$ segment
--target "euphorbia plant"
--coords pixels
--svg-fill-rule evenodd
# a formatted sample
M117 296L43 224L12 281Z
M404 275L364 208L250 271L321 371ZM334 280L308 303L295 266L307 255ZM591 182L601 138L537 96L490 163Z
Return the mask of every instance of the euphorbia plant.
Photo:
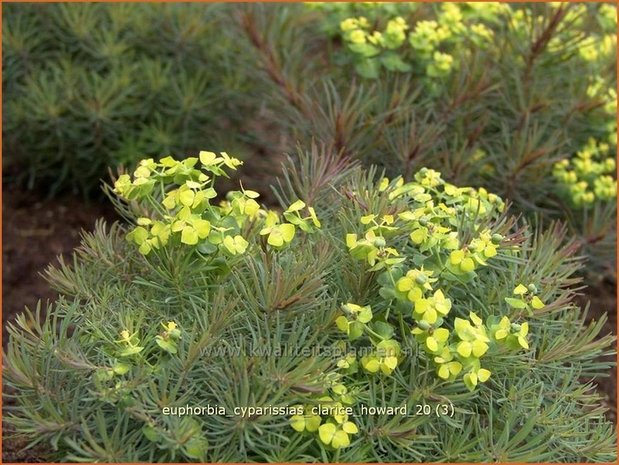
M488 261L496 256L505 237L491 228L501 225L497 221L504 208L503 200L483 190L459 188L442 180L439 173L424 168L415 177L414 182L404 184L401 178L391 183L384 177L378 190L387 192L390 201L403 199L407 209L380 217L374 214L362 216L359 222L365 226L365 239L359 242L355 233L347 234L347 245L354 257L367 261L371 271L384 270L376 278L381 287L378 294L385 300L379 303L382 310L375 319L370 307L365 307L357 314L352 309L362 307L347 305L347 313L356 323L349 322L347 318L341 317L336 321L341 330L345 327L351 341L364 334L375 344L378 351L388 349L392 353L386 356L371 354L361 359L361 365L369 373L391 374L398 364L401 340L410 332L433 360L440 378L452 381L464 370L463 381L471 391L475 388L478 381L485 382L490 376L490 371L480 366L480 359L491 347L499 349L502 344L509 340L510 332L489 338L489 329L473 310L465 318L449 318L453 301L444 295L453 285L470 283L478 277L479 268L488 266ZM510 256L517 254L518 246L507 245L504 253ZM396 238L400 245L395 247L391 246L392 238ZM408 241L402 242L402 233L409 233ZM522 338L521 347L528 348L526 339ZM498 316L490 315L487 320L494 321ZM356 324L354 333L349 330L351 324ZM446 326L453 327L453 334ZM509 318L503 317L509 326Z
M248 228L258 224L263 226L259 234L267 236L267 243L274 247L281 247L291 242L297 227L309 234L321 225L312 207L307 207L303 201L297 200L284 213L285 222L281 222L278 213L262 210L255 199L259 197L258 192L243 189L226 193L226 201L214 204L210 201L216 197L215 182L218 176L227 176L226 170L235 170L243 162L223 152L218 155L209 151L201 151L198 157L189 157L181 161L166 157L157 162L152 159L142 160L133 174L133 179L127 174L121 175L115 183L114 191L123 200L137 202L136 210L144 208L151 213L150 217L137 216L137 226L127 234L127 239L138 244L140 253L145 255L166 247L170 241L172 246L179 245L196 246L197 251L204 257L216 257L220 254L234 256L245 252L249 244L241 234ZM302 217L303 209L307 216Z
M488 191L447 184L438 172L422 168L410 182L386 179L351 165L348 159L314 150L288 166L277 193L282 208L266 210L255 192L241 187L221 200L214 181L239 164L225 153L204 152L182 159L143 160L134 172L117 178L115 203L130 224L98 225L94 233L87 233L71 267L62 262L48 271L49 280L62 295L42 313L27 311L11 327L4 372L5 394L15 399L5 418L30 444L49 443L49 458L76 461L392 461L551 461L612 460L615 456L614 427L606 421L590 380L607 372L611 337L596 338L604 321L585 325L583 312L572 302L578 280L572 277L578 267L573 242L565 246L561 227L536 232L510 216L502 200Z
M612 191L614 177L608 172L598 183L598 189L610 202L594 208L572 208L564 203L565 193L552 174L557 162L566 163L593 138L614 154L616 150L616 6L609 3L548 2L544 3L451 2L413 3L324 2L301 5L243 6L235 36L246 34L246 67L251 75L262 76L273 98L260 101L272 102L271 121L293 132L290 142L318 140L367 164L383 166L389 176L402 175L408 182L421 167L434 168L453 184L486 187L513 203L515 209L548 225L553 221L566 221L592 260L590 271L614 274L616 203ZM591 202L592 195L579 183L570 187L573 194ZM315 60L307 60L306 56L320 56Z

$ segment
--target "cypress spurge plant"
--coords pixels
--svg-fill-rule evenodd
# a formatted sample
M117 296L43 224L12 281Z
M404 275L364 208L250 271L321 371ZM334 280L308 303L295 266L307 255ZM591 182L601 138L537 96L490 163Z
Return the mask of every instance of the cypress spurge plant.
M590 138L581 150L570 158L562 160L554 164L552 175L556 181L555 193L560 199L560 204L572 228L572 233L578 237L584 251L594 259L593 265L600 268L600 254L606 257L613 257L616 247L616 233L615 228L617 195L616 160L610 149L610 144ZM610 269L611 262L606 265L606 273L613 275L615 270Z
M113 188L114 202L129 224L99 225L86 235L70 266L62 260L46 274L61 296L45 311L27 311L9 326L10 338L4 360L4 394L15 399L4 418L31 444L49 444L49 458L73 461L468 461L610 461L615 459L615 427L607 421L594 389L595 378L609 372L612 336L598 337L605 320L585 324L585 313L572 302L578 289L576 248L559 225L539 232L510 216L503 199L485 190L446 183L438 171L422 168L406 183L400 176L391 180L359 168L347 158L314 148L287 163L277 194L282 208L268 211L255 192L242 187L219 200L215 182L238 167L239 161L228 154L204 151L184 159L143 160L133 172L119 176Z
M592 258L591 269L600 270L613 256L616 211L613 198L605 208L574 209L564 203L561 184L553 175L555 164L573 158L592 139L609 146L609 154L616 153L616 9L614 5L551 3L544 4L452 3L417 4L418 3L314 3L302 6L248 6L239 12L239 26L234 33L246 35L246 67L253 75L262 76L272 97L268 101L273 122L292 132L291 142L317 140L366 164L382 166L390 177L401 175L408 182L421 167L437 169L449 182L487 188L513 203L514 207L531 218L536 215L547 225L556 220L568 220L572 234L580 236L583 252ZM320 56L318 60L305 60L306 56Z

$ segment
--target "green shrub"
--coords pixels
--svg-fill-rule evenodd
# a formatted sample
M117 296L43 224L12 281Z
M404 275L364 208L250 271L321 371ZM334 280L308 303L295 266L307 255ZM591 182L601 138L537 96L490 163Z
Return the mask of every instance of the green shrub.
M199 150L199 140L210 139L219 144L223 128L235 123L242 112L241 95L245 85L231 69L230 62L235 52L235 42L221 36L221 18L227 14L220 5L76 4L61 4L43 5L12 4L4 7L3 28L3 132L5 163L12 167L13 178L52 193L67 189L86 194L99 191L99 179L106 176L107 166L133 166L144 153L160 156L171 154L179 155Z
M444 181L436 170L420 169L408 183L399 178L390 181L316 147L288 164L278 190L283 212L262 209L255 192L242 188L216 203L215 181L240 163L225 153L201 152L198 158L143 160L132 175L119 176L114 188L117 206L129 225L99 223L95 231L87 234L71 265L61 262L46 274L61 296L42 313L28 311L9 327L10 337L4 361L4 385L16 402L4 418L31 443L51 444L48 458L75 461L389 461L610 461L616 459L615 428L607 421L592 384L610 368L611 336L597 338L605 319L586 325L585 313L572 302L578 287L576 248L558 225L539 232L509 216L502 199L484 189L458 187ZM367 412L366 408L392 408L392 412Z
M563 182L553 176L554 165L577 155L592 137L600 144L609 144L609 157L616 152L616 7L609 4L480 4L470 3L410 4L379 3L373 4L321 3L308 6L250 6L242 12L241 30L247 38L246 67L270 84L271 118L292 135L289 142L318 140L366 163L384 167L390 176L402 175L408 181L421 166L436 169L453 183L484 186L510 201L527 216L540 215L546 225L557 219L568 221L572 235L576 235L593 261L591 269L614 268L608 257L614 257L616 200L579 205L564 202ZM616 180L608 179L609 191L615 190ZM306 56L320 57L309 61Z

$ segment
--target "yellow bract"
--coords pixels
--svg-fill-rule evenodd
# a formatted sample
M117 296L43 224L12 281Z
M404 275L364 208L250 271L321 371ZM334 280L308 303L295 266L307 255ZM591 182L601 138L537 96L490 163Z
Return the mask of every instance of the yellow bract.
M358 430L357 426L353 423L348 421L338 425L331 423L327 423L320 426L318 430L320 439L324 444L331 445L334 449L338 449L346 447L350 445L350 434L356 434Z
M290 424L292 428L299 432L307 431L310 432L316 432L318 429L323 419L318 415L303 412L305 413L302 415L293 415L290 419Z

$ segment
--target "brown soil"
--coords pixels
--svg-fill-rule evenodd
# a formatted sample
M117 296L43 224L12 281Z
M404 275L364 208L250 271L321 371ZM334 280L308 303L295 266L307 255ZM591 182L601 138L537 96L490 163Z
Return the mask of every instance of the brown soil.
M54 299L55 295L40 274L58 255L68 255L79 243L81 229L92 230L96 219L103 217L112 220L116 217L108 202L87 204L73 197L43 200L34 193L22 191L13 187L4 188L2 205L3 209L3 290L3 346L7 341L6 324L26 307L35 308L39 300ZM587 299L592 301L590 317L596 319L605 311L610 318L606 325L607 332L616 333L616 297L614 284L604 282L589 290L582 298L583 304ZM2 453L3 462L41 462L41 450L23 451L24 444L16 440L5 438L11 432L5 428L3 432L5 437ZM267 203L275 203L269 190L256 186L255 177L259 177L261 186L267 185L274 175L272 163L259 163L246 167L246 187L258 190L265 195ZM600 390L605 394L605 402L609 408L609 418L616 422L616 369L612 369L611 377L599 380Z
M578 301L582 308L589 302L590 308L587 318L590 321L599 319L601 315L606 314L608 318L600 335L610 334L608 333L617 334L617 304L616 283L605 279L595 285L585 290L585 294L579 297ZM598 389L604 397L603 402L608 409L607 417L614 422L617 423L617 367L615 366L610 371L607 377L598 379Z
M39 300L53 299L55 294L39 274L60 255L69 254L79 244L81 230L92 230L98 217L115 218L113 209L106 205L92 203L88 205L73 197L42 200L32 193L10 188L4 190L2 199L3 223L3 274L3 341L6 342L6 322L26 307L33 309Z

